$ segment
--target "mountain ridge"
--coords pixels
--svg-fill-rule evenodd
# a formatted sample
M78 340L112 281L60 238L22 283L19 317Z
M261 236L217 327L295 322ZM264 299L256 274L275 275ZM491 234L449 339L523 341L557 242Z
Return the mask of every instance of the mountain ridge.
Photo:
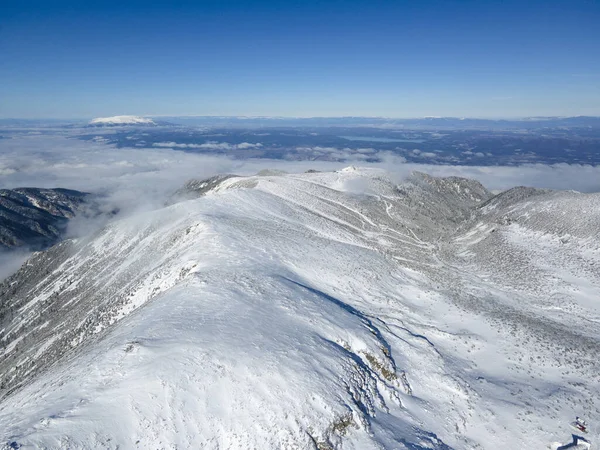
M31 188L18 188L14 189L0 189L0 217L3 221L0 225L0 248L9 249L20 247L26 247L38 250L50 246L59 241L66 228L68 221L84 208L86 203L90 198L90 194L73 190L59 188L53 189Z
M477 182L459 178L438 179L417 173L397 185L382 170L349 168L337 172L217 178L187 183L194 195L158 210L114 221L93 237L64 242L35 257L0 287L2 404L1 421L9 425L0 439L25 445L56 447L190 445L238 448L469 448L510 444L517 449L565 437L571 408L556 408L556 404L584 405L588 416L598 409L597 339L568 322L582 323L597 313L590 301L598 283L597 276L582 269L599 258L598 245L589 237L598 232L594 216L585 222L589 233L574 233L567 244L559 242L564 229L576 228L577 215L564 215L562 227L538 228L564 202L579 210L596 203L598 196L549 191L536 196L494 197ZM518 257L524 249L535 250L547 268ZM554 313L568 292L574 316ZM532 213L519 222L498 220L511 213L517 218L528 210ZM519 272L531 276L530 289L521 289ZM551 259L556 247L570 246L570 253ZM562 296L536 300L540 288ZM534 357L528 365L518 362L521 354ZM538 203L523 210L524 203L538 199ZM567 362L575 350L578 364ZM586 287L572 277L588 280ZM503 276L489 278L495 269ZM568 290L579 285L579 295ZM496 399L509 397L511 405Z

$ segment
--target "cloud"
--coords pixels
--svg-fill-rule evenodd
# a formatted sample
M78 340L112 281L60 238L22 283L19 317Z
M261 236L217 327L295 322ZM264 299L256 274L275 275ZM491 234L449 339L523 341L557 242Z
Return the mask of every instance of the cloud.
M16 172L15 169L3 167L0 167L0 175L4 176L9 175L10 175Z
M251 143L245 142L238 144L232 144L223 142L209 141L202 144L186 144L171 142L164 142L152 143L153 147L166 148L189 149L219 150L232 150L255 149L263 147L263 144L259 143Z
M474 156L480 158L486 156L490 157L494 155L493 154L489 152L484 153L482 152L477 152L475 153L469 150L461 152L461 154L469 156Z
M304 154L307 158L312 160L327 159L333 161L366 161L375 157L378 152L372 148L360 148L356 149L329 147L315 146L313 147L296 147L296 154ZM293 159L297 159L295 156Z
M245 149L258 148L262 147L262 144L261 143L251 144L253 143L242 142L244 143L237 144L236 148L237 147L239 149Z
M30 254L27 250L5 251L0 250L0 282L17 271L28 258L29 258Z
M434 158L438 156L440 156L439 155L433 152L424 152L418 149L414 149L410 152L415 156L416 156L424 158Z
M29 135L0 141L0 188L10 188L27 186L44 187L62 187L116 195L120 198L129 198L135 208L136 203L160 204L162 196L180 187L187 179L207 177L217 173L232 172L243 174L255 173L265 167L292 172L310 169L335 170L355 163L385 168L392 172L416 170L428 171L435 175L458 175L476 178L495 189L504 189L517 185L526 185L549 188L578 190L586 192L600 191L600 167L574 164L529 164L518 166L459 166L406 163L405 158L388 151L377 151L371 148L354 149L329 147L296 147L297 151L338 157L344 161L311 160L301 161L266 159L236 159L223 155L200 154L174 151L169 147L137 148L118 148L105 144L50 135ZM422 156L429 152L420 152L415 148L414 153ZM214 143L220 145L230 146L235 144ZM379 158L379 162L365 162L374 160ZM431 157L438 155L429 151Z

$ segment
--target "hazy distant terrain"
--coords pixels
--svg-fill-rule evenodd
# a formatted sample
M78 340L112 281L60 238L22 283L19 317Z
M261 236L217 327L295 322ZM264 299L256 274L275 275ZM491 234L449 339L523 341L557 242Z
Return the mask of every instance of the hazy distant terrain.
M493 166L513 166L525 164L600 164L600 117L536 118L520 120L496 120L441 118L407 119L360 118L315 118L311 119L204 117L167 117L153 120L134 116L118 116L114 118L100 118L90 122L45 122L42 132L57 134L69 133L80 139L111 144L121 147L144 148L164 148L195 153L233 156L240 159L257 158L292 160L342 161L357 160L374 163L389 155L414 163L444 165ZM31 132L36 122L0 121L0 131L8 137Z
M561 119L551 118L516 121L504 121L440 118L405 120L352 118L328 119L302 119L168 118L174 124L180 125L140 131L122 130L110 135L82 135L82 139L103 139L118 146L161 147L191 152L225 154L243 158L255 157L283 159L344 161L350 158L359 158L367 162L380 160L382 151L404 158L409 162L437 164L490 165L517 165L527 163L555 164L562 163L600 164L600 118L590 117Z

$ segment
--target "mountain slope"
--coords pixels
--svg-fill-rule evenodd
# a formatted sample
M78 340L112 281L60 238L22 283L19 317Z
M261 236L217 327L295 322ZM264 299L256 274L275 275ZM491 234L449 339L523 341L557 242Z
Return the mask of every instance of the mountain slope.
M540 332L538 341L523 338L542 323L527 291L520 296L518 311L512 299L515 290L511 279L488 280L483 242L500 233L485 230L498 226L493 197L477 182L461 179L436 179L418 173L397 187L380 171L349 168L335 173L222 178L189 184L187 195L199 195L159 210L115 222L93 237L65 242L33 258L0 288L2 405L0 440L17 445L57 448L177 447L236 448L534 448L567 438L574 405L582 405L580 415L592 415L598 406L597 363L593 354L575 368L561 365L548 349L565 345ZM593 347L598 340L574 326L570 333ZM598 279L587 273L587 288L593 293ZM589 243L590 259L598 262L597 248ZM595 205L598 196L584 196L581 203ZM577 228L579 222L569 216L565 228ZM515 205L510 201L498 208L508 212ZM597 233L597 222L591 222L590 234ZM584 316L573 319L581 326ZM558 198L570 193L550 193Z
M73 190L63 189L16 188L12 190L0 188L0 249L12 248L24 246L35 249L43 248L51 245L58 241L65 229L68 221L84 206L89 194Z

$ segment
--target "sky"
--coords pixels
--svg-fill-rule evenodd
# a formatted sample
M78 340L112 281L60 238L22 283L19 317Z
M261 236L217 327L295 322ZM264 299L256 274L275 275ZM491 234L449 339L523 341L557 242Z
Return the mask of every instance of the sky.
M89 2L5 0L0 7L0 118L87 118L124 114L147 115L350 116L422 117L426 116L497 117L600 115L600 0L495 1L473 0L318 1L200 0L193 2Z

